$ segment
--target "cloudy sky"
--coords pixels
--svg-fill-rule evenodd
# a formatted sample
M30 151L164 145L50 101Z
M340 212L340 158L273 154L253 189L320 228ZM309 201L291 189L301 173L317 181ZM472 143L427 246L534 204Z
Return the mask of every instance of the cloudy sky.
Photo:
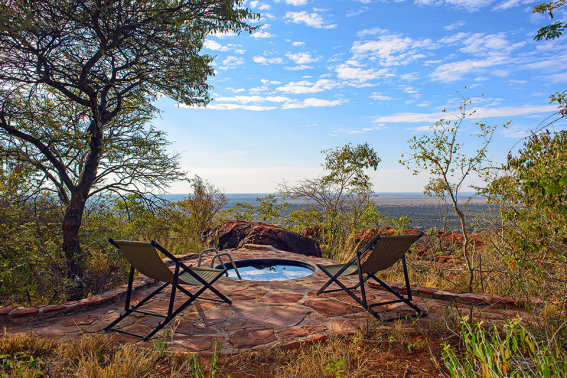
M214 100L205 108L187 108L164 98L156 104L164 112L153 124L168 132L172 151L180 152L182 166L190 175L197 174L229 193L269 193L275 191L278 183L322 175L323 150L344 145L368 142L382 159L378 171L370 173L377 192L420 192L428 179L426 174L414 176L397 161L408 150L408 141L412 136L427 134L430 126L443 116L442 110L455 111L462 102L460 95L473 97L472 110L478 110L463 129L463 142L473 148L468 135L474 132L475 121L501 125L511 120L510 127L498 131L491 149L494 162L503 162L507 153L521 146L520 140L554 112L556 107L549 105L549 96L567 87L567 36L554 41L538 42L533 40L538 29L550 23L547 15L531 14L537 2L526 0L247 0L246 6L262 14L258 30L251 34L209 36L202 52L215 56L215 77L211 78ZM170 187L173 193L189 193L189 185L180 184ZM555 13L555 20L567 20L566 9ZM567 128L567 123L555 124L556 129Z

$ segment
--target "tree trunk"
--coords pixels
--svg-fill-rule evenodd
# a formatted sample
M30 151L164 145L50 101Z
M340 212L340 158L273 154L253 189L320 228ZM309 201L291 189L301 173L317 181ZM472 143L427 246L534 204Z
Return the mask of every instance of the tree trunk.
M463 235L463 255L465 259L466 264L469 275L468 286L468 291L473 292L474 273L473 262L472 262L468 252L468 247L469 243L468 232L466 228L465 214L459 209L455 205L455 209L460 219Z
M76 300L81 299L84 295L84 271L85 259L83 255L79 239L79 232L82 222L82 218L86 203L86 198L77 193L72 193L70 202L66 210L62 224L63 238L63 243L62 247L64 252L66 263L66 268L67 278L71 281L70 286L67 290L67 299L72 300Z

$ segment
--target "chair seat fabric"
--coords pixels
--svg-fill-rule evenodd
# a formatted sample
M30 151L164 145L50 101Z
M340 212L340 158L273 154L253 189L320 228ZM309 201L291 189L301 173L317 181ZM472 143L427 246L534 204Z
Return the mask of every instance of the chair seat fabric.
M347 264L334 264L332 265L326 265L324 266L326 270L334 276L336 274ZM344 272L340 275L342 276L345 275L349 275L353 274L357 272L357 265L355 264L351 264L350 266L346 268Z
M196 274L201 278L207 282L213 280L218 274L222 272L222 270L207 268L193 267L188 268ZM179 279L181 284L186 283L186 284L199 286L203 284L200 282L188 272L183 272L179 274Z

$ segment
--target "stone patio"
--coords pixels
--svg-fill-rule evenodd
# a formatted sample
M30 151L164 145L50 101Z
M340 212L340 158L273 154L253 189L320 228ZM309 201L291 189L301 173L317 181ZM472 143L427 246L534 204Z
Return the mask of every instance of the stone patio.
M168 335L167 340L171 349L204 353L211 352L216 341L222 353L234 353L255 348L275 346L295 347L301 342L317 341L334 332L352 332L374 320L350 297L339 292L317 296L316 292L328 279L318 268L315 273L304 278L287 281L243 281L225 277L220 278L213 286L233 300L232 305L201 300L197 300L174 319L166 328ZM7 334L35 334L41 337L53 337L72 339L88 333L105 333L103 328L118 317L123 308L123 300L110 303L87 299L85 303L97 303L97 308L80 313L64 313L48 318L35 317L27 320L19 315L26 312L26 308L3 309L6 315L2 322ZM475 314L481 318L492 322L523 314L509 301L495 300L489 296L445 291L428 288L415 288L413 301L429 313L429 319L441 319L443 312L449 307L460 308L464 314L470 314L470 305L484 305L475 308ZM234 259L277 258L299 260L313 265L337 263L331 260L304 256L289 252L279 251L267 246L248 245L244 248L230 251ZM135 314L118 324L122 329L135 333L147 334L162 319L141 314ZM164 313L167 309L169 290L165 290L144 307L149 310ZM395 317L413 313L405 304L394 304L377 309L385 312L385 317ZM367 291L368 299L382 301L396 299L391 293L370 286ZM140 277L137 285L141 291L132 297L133 302L142 299L155 287L148 284L148 278ZM128 335L113 333L121 341L151 345L163 334L163 330L146 343ZM183 303L187 297L180 293L177 297L176 305ZM185 264L196 263L194 255ZM210 257L204 260L204 266L210 266ZM35 308L35 313L42 314L44 310ZM58 305L59 310L65 309L65 305ZM351 282L355 283L356 277L350 277Z

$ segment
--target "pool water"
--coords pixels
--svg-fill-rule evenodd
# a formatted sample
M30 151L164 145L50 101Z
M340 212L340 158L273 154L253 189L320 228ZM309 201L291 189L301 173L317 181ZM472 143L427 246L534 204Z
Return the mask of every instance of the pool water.
M308 264L292 260L264 259L259 259L255 260L244 260L234 261L243 280L268 281L279 281L290 280L305 277L311 274L315 271L314 267ZM227 268L228 277L238 279L238 277L230 262L223 265ZM218 266L217 269L223 268Z

